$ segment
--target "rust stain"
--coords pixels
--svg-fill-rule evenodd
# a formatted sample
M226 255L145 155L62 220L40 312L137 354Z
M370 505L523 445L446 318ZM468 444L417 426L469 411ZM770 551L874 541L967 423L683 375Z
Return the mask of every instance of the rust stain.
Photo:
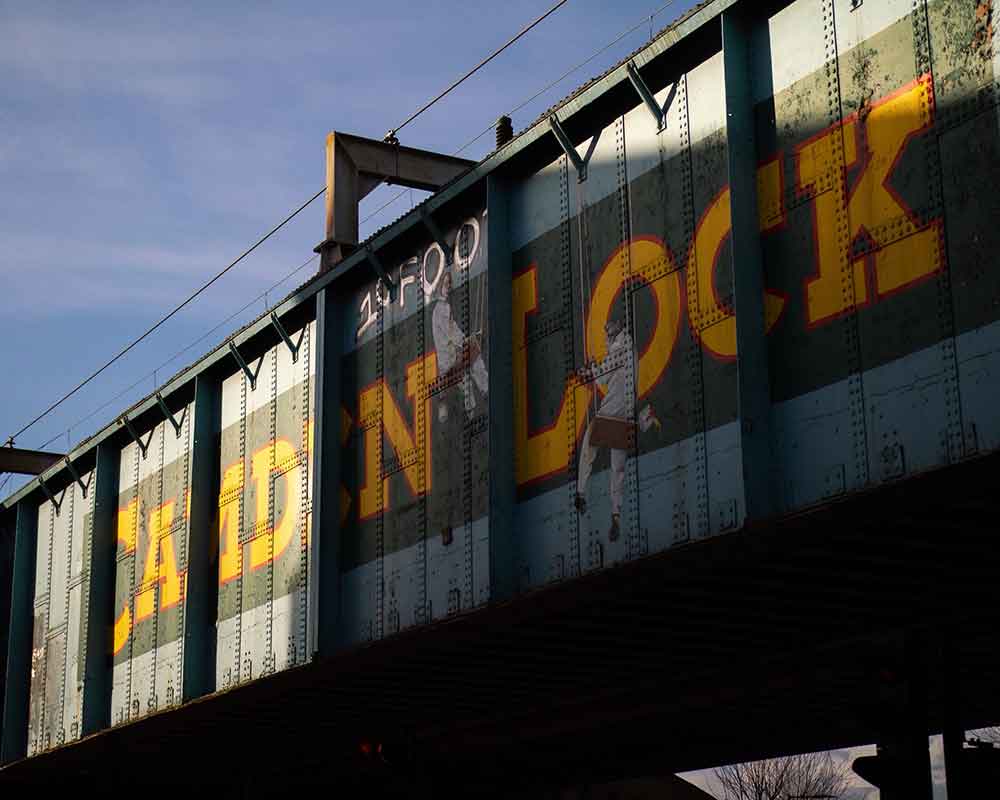
M993 36L992 23L993 4L992 0L987 0L979 2L975 9L975 22L970 45L984 59L992 59L992 47Z

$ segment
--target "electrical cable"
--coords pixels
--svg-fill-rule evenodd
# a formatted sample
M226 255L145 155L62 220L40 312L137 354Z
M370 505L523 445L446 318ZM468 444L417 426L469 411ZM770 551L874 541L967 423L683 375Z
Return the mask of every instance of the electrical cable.
M148 337L198 297L282 228L326 191L323 187L234 260L138 337L123 348L103 365L7 439L7 443L12 446L16 438L28 430L78 392ZM543 14L530 23L504 44L389 132L388 139L419 116L490 62L565 4L569 0L560 0ZM641 22L623 32L583 61L577 64L513 109L508 114L513 115L622 40L666 9L675 0L669 0L647 16L644 15ZM166 362L168 364L266 295L266 291ZM156 372L155 369L75 425L71 426L70 430L90 418ZM362 219L360 224L365 223L407 193L405 189ZM493 129L492 124L456 151L455 156L461 153ZM311 259L290 274L298 271L315 259ZM60 437L61 433L45 445Z
M547 11L525 27L513 37L457 80L394 128L390 130L386 137L387 141L394 139L395 134L452 91L516 42L566 3L569 0L559 0Z
M639 23L621 33L613 40L565 72L563 74L507 113L508 117L518 112L563 81L572 74L588 64L596 58L619 43L623 39L645 25L647 21L657 16L676 1L669 0L648 16L644 15ZM494 124L485 129L456 152L456 154L462 152L488 133L494 130Z
M610 42L568 70L507 113L508 116L513 116L574 73L616 45L623 39L643 26L648 22L651 24L653 19L673 4L676 0L669 0L649 14L642 17L640 22L624 31ZM403 189L360 221L359 226L370 220L386 208L404 196L407 190ZM474 144L481 138L495 129L496 125L492 124L461 147L453 152L453 155L459 155Z
M138 337L132 341L94 372L7 439L7 444L12 445L16 438L28 430L101 374L183 309L276 233L326 191L324 187L292 212L239 256Z
M94 417L110 405L126 395L148 379L155 376L157 372L173 362L261 300L271 292L318 259L319 254L314 255L234 312L185 347L174 354L155 369L144 375L84 417L68 427L67 432L77 428ZM64 435L64 432L60 432L39 447L43 449Z

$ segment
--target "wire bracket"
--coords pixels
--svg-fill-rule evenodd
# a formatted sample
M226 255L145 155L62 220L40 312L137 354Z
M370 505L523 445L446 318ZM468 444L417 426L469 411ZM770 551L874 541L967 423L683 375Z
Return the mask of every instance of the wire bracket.
M585 156L581 158L555 114L549 116L549 124L557 140L568 158L575 167L579 183L586 182L588 175L588 165L599 141L600 131L594 134Z
M238 365L245 375L250 385L251 391L255 391L257 379L264 360L263 355L257 365L256 370L251 370L245 360L239 352L234 342L230 339L229 344L229 348Z
M38 483L43 492L51 503L55 509L56 515L58 516L61 510L62 499L58 500L42 478L39 477Z
M142 458L145 459L147 455L148 443L144 443L127 415L120 418L120 422L124 426L139 449L141 453Z
M429 211L422 205L419 210L421 220L424 226L441 249L444 255L446 265L450 266L453 260L453 254L452 249L448 244L441 230L431 216Z
M665 130L667 122L667 113L677 93L677 83L673 84L667 96L665 104L661 107L656 100L654 95L640 74L632 60L626 63L627 74L633 86L657 123L657 134Z
M369 244L365 249L365 255L368 262L379 278L384 284L389 295L390 300L392 300L392 293L394 288L394 284L375 253Z
M305 333L305 327L301 332L297 342L293 342L289 335L277 316L276 312L271 312L270 319L273 326L282 340L288 348L292 357L292 363L297 363L299 352Z
M157 404L167 420L170 422L175 431L176 436L179 438L182 432L183 411L180 420L176 419L174 415L170 411L161 394L157 391L156 396Z
M88 485L83 482L81 476L72 463L68 456L65 458L65 465L68 471L77 484L81 487L82 495L85 499L88 491Z

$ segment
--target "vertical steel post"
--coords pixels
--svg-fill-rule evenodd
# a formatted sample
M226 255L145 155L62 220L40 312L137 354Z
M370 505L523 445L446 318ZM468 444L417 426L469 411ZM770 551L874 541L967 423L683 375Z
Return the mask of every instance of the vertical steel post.
M490 595L493 600L502 600L512 596L515 588L515 542L513 534L513 516L516 497L513 438L514 427L512 353L512 258L509 227L509 186L502 177L492 174L487 179L487 229L489 396L489 474L490 488L489 523L491 580Z
M941 685L939 689L944 702L942 735L945 766L945 777L948 800L974 800L973 795L975 787L971 786L966 778L963 760L963 748L965 741L965 727L962 721L963 702L960 675L962 652L958 639L944 632L939 634L942 641L940 675Z
M94 479L94 507L91 533L89 594L87 604L87 639L81 734L85 736L110 726L111 720L112 661L112 635L115 613L115 573L117 550L117 515L120 462L120 447L106 441L97 446Z
M7 654L9 639L9 625L13 576L13 564L16 512L6 512L0 523L0 741L2 741L2 730L5 689L7 682Z
M928 735L927 702L927 662L923 637L914 633L900 635L897 647L899 668L901 673L898 689L886 705L882 722L883 732L878 739L878 751L885 764L885 779L879 786L881 800L932 800L932 782Z
M770 388L764 300L764 269L760 237L756 176L757 153L753 112L751 49L752 16L735 8L723 12L722 22L732 233L731 243L737 348L738 400L746 516L750 520L769 517L775 509L771 459L770 424Z
M316 297L316 343L314 437L312 458L311 569L309 589L310 617L313 621L310 632L310 650L323 658L335 653L340 640L340 573L339 558L341 525L340 513L341 457L340 439L341 421L341 361L343 340L339 299L333 286L321 290Z
M185 702L212 692L216 685L216 621L218 606L218 545L213 540L218 534L215 529L214 518L218 511L219 461L219 431L221 400L221 385L217 377L204 373L196 377L194 406L189 525L190 535L184 623L183 682L182 698Z
M2 741L0 745L0 764L7 764L27 756L33 621L34 589L37 534L38 504L27 498L18 503L16 513L13 572L7 662L7 678L4 690Z

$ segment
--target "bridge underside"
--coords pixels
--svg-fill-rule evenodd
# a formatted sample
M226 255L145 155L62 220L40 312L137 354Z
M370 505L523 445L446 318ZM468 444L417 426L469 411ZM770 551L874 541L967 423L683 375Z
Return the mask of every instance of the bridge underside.
M174 781L244 790L311 783L372 789L396 786L411 794L446 787L493 793L688 770L760 757L882 741L914 707L930 733L954 724L970 728L998 722L1000 705L996 689L1000 663L996 478L1000 457L991 456L873 490L776 523L698 543L611 570L548 587L508 603L437 624L104 732L0 770L0 783L64 780L79 786L133 785L145 795ZM383 745L384 759L359 753L363 742Z

